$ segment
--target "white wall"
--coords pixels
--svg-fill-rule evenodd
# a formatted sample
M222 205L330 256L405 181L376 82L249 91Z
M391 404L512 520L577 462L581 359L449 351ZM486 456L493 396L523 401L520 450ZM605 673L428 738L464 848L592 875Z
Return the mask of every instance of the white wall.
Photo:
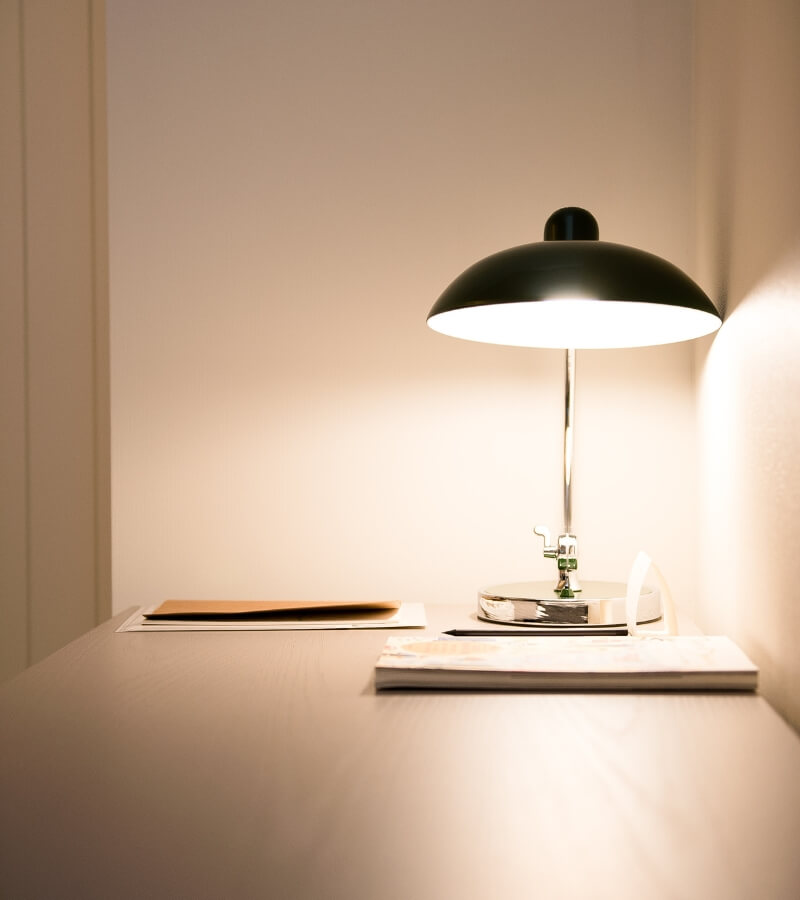
M726 320L704 360L699 395L702 525L699 612L704 627L733 635L762 667L761 689L795 726L800 728L800 614L798 584L800 577L800 460L797 451L800 434L800 364L800 177L800 5L794 0L703 0L698 4L696 125L697 129L699 260L706 284L727 302Z
M538 522L560 527L562 357L556 351L527 351L458 342L428 331L424 316L442 289L469 264L495 250L539 239L546 216L561 205L580 204L596 213L604 239L633 244L692 268L691 3L670 1L376 0L273 2L191 0L108 0L112 317L114 608L169 597L341 597L471 601L479 584L552 574L530 529ZM695 436L691 346L580 354L575 525L583 546L583 576L624 579L636 550L646 548L659 563L680 602L693 602L695 543Z

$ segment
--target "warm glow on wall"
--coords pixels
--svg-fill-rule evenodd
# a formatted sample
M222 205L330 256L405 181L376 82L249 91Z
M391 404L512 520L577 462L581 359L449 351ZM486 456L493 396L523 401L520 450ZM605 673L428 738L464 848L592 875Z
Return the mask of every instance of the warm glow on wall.
M699 379L698 433L700 453L700 483L702 487L701 532L707 536L700 573L700 617L703 625L734 635L746 644L754 639L766 646L782 639L789 617L795 615L794 588L797 570L796 525L800 509L800 478L795 449L800 438L800 409L795 399L800 391L800 369L797 364L797 348L800 343L800 313L794 288L800 269L797 261L752 289L730 314L707 352ZM767 565L769 559L780 559L781 565Z

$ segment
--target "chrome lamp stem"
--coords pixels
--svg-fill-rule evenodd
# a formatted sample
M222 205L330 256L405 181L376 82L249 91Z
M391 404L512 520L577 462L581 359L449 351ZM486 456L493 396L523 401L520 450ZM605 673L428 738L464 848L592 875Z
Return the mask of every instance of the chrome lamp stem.
M575 349L567 349L565 360L565 405L564 428L564 479L563 502L563 524L564 532L571 533L572 499L573 441L575 363Z
M577 537L572 532L572 488L574 445L575 367L575 349L567 349L565 355L564 475L563 496L563 533L559 535L557 542L551 545L549 528L542 526L536 526L533 531L544 539L544 556L556 559L559 578L554 590L560 599L575 599L575 593L582 590L577 573L578 564Z

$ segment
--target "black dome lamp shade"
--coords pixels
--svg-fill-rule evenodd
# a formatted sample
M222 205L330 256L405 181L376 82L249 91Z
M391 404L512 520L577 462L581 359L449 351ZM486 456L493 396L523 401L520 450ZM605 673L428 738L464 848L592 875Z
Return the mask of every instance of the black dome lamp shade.
M698 337L718 329L721 320L712 302L700 288L677 267L655 255L623 245L598 240L598 225L591 213L575 206L556 211L546 222L543 241L498 252L474 264L451 283L432 308L427 319L431 328L447 335L496 344L553 348L617 348L664 344Z
M709 297L677 267L655 255L623 245L600 241L597 221L587 210L569 206L552 214L544 227L544 241L503 250L474 264L453 281L436 302L428 315L428 326L444 334L469 340L524 347L561 348L566 350L565 387L563 529L552 545L548 528L539 525L533 530L544 539L544 555L557 560L558 582L523 582L490 587L479 591L479 614L482 618L517 625L619 626L626 622L626 585L612 582L580 582L578 578L578 547L571 520L575 363L575 349L636 347L671 343L700 337L718 329L722 321ZM647 622L662 617L662 605L657 591L644 587L639 598L637 622Z

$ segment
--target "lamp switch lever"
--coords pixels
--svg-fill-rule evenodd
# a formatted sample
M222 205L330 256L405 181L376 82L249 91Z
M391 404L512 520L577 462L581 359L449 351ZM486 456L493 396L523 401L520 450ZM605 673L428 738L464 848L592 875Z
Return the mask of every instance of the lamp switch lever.
M545 526L538 525L534 527L534 533L543 538L544 542L544 549L543 547L544 556L548 558L556 558L558 554L558 547L551 544L551 537L549 529Z

